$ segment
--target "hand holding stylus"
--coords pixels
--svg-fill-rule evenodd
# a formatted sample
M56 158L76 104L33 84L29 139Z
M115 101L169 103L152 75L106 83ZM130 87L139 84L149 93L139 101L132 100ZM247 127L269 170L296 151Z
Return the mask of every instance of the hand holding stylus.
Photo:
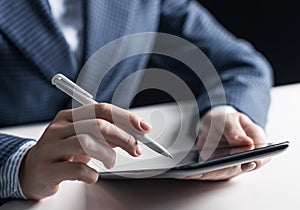
M100 160L107 168L111 168L115 162L116 154L112 147L117 146L127 151L130 155L135 157L140 156L142 152L134 137L113 124L113 116L122 119L130 119L130 123L137 133L144 134L150 131L150 126L144 121L134 114L128 111L106 103L100 103L96 104L91 104L73 109L60 111L44 132L36 145L31 148L23 159L19 172L20 186L25 196L30 199L38 200L54 194L57 192L60 183L65 180L79 180L88 183L95 183L98 178L98 173L86 164L93 158ZM73 117L76 116L76 121Z
M130 134L136 139L142 142L148 147L159 154L163 155L170 158L173 158L171 154L163 147L159 144L147 136L138 132L134 129L130 129L131 121L130 114L127 115L127 119L117 114L123 110L115 106L112 106L111 112L114 117L112 120L115 125L124 130ZM99 104L93 98L93 96L89 93L73 82L63 75L61 74L55 74L52 79L52 84L65 93L83 105L94 104Z

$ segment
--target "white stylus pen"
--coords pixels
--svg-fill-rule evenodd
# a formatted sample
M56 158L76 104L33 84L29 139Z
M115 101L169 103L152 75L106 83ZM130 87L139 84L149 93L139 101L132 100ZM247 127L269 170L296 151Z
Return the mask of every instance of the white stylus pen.
M83 105L91 104L95 104L99 103L94 100L92 95L63 75L61 74L58 74L54 75L51 82L54 85L63 92L65 93ZM145 135L139 134L138 133L134 134L130 133L132 135L138 140L154 151L158 153L167 157L173 158L173 157L166 149L156 142L150 138Z

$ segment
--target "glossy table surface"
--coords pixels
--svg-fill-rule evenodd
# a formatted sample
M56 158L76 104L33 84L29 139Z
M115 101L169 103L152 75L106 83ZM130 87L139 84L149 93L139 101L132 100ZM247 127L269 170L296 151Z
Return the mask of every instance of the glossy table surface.
M39 209L45 210L49 209L54 210L62 209L79 210L87 209L92 210L96 209L113 210L161 210L171 209L174 210L196 210L200 209L211 210L242 210L264 209L281 210L285 209L290 210L296 210L300 209L300 183L299 179L300 175L300 131L300 85L291 85L274 88L272 90L272 102L267 125L267 133L269 141L276 141L289 140L291 144L289 149L283 153L275 157L268 165L261 169L238 177L230 181L224 182L208 182L173 180L101 180L96 184L90 185L79 182L66 182L62 183L59 191L56 195L37 202L14 200L8 202L0 207L1 210L28 209L36 210ZM1 132L10 133L27 137L39 137L47 124L32 125L12 128L1 129Z

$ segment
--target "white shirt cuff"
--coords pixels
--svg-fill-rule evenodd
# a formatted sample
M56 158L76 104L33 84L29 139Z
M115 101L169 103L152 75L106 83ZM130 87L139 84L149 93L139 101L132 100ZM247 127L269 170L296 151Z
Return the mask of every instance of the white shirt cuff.
M235 113L238 111L231 106L227 105L220 105L218 106L213 107L210 111L215 112L217 112L227 114Z

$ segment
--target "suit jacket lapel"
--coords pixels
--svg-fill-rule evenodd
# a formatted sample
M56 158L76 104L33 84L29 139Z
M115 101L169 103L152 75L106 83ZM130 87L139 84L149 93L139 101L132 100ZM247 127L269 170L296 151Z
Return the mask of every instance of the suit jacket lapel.
M87 60L93 53L106 44L122 36L130 33L132 25L132 20L136 5L136 1L130 0L131 1L109 0L88 0L86 7L86 31L85 38L86 36L85 49L85 60Z
M0 1L0 31L7 36L22 53L36 65L47 79L50 80L53 75L58 72L61 72L71 78L75 77L77 70L77 65L75 56L71 52L62 34L52 17L49 5L47 0L29 0L23 1Z
M123 36L131 33L133 15L136 8L136 1L132 0L121 1L119 0L90 0L86 1L85 32L85 39L84 62L86 63L89 58L98 50L110 42ZM93 94L94 94L95 89L92 88L94 85L99 83L98 79L99 75L103 73L103 69L93 68L88 67L88 71L85 70L83 74L80 74L80 79L76 81L84 88ZM108 52L107 56L109 59L105 60L108 66L112 59L113 61L113 56L118 53L118 49L115 49L116 53L112 52ZM110 85L105 86L109 87Z

